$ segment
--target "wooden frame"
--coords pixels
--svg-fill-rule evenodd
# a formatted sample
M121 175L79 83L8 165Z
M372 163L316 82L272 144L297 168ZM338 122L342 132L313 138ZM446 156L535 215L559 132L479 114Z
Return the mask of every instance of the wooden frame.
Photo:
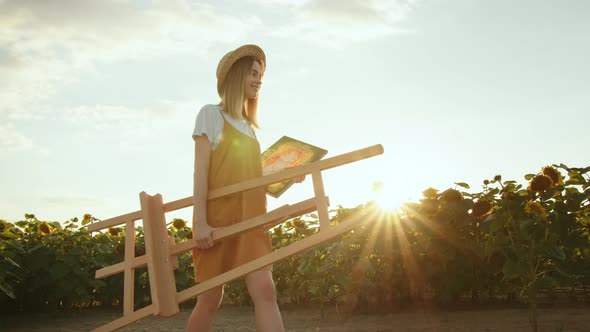
M95 275L98 280L118 273L124 272L124 293L123 316L98 328L94 331L114 331L142 318L152 315L168 317L180 312L178 304L188 300L210 289L234 280L254 271L324 242L371 221L364 215L351 216L349 220L331 227L328 210L329 201L325 194L321 171L382 154L384 149L380 144L369 147L247 181L210 191L207 199L211 199L290 179L311 173L314 190L314 197L292 205L287 204L265 214L216 231L212 234L214 241L237 235L257 227L272 227L287 220L317 210L320 223L319 232L268 254L185 290L177 293L173 271L177 266L177 255L193 249L196 245L195 239L177 245L167 234L165 213L193 205L192 196L164 204L161 195L150 196L144 192L140 193L141 210L88 225L88 231L97 231L122 224L126 224L125 251L125 258L123 262L97 270ZM148 269L152 304L138 310L134 310L134 270L146 265ZM135 221L143 218L146 252L144 256L135 257Z

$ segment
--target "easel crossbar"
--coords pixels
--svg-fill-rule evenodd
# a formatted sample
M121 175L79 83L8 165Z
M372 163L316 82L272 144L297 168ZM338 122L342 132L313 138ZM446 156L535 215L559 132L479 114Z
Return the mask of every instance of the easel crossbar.
M262 227L269 229L287 220L298 216L315 211L315 199L308 199L293 205L285 205L264 215L257 217L226 227L215 230L212 234L212 240L217 241L226 238L238 235L251 230L255 228ZM181 253L192 249L196 247L196 240L193 239L171 247L170 255L177 255Z

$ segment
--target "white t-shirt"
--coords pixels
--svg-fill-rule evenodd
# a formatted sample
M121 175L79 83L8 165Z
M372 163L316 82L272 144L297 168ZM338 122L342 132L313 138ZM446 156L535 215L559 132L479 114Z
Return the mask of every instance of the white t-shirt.
M255 137L252 128L246 120L237 120L222 112L219 105L207 104L201 108L196 118L195 127L193 133L193 137L205 134L211 143L211 149L215 150L220 141L224 125L224 118L236 129L245 134L251 137Z

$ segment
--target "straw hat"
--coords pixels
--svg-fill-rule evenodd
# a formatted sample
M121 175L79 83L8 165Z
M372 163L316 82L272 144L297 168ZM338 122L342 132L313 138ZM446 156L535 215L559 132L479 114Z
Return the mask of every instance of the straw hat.
M253 56L262 61L266 68L266 59L264 51L258 46L249 44L248 45L244 45L234 50L227 53L220 61L218 65L216 73L217 79L217 87L218 93L221 97L221 87L232 65L238 60L243 57L249 56Z

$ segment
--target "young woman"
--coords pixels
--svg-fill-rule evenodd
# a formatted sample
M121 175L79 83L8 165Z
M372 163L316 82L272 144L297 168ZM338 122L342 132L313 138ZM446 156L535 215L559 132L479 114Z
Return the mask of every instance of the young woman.
M253 230L242 235L213 243L211 233L218 227L227 226L266 213L266 195L263 187L207 201L208 191L260 176L262 175L261 152L254 130L258 126L257 115L258 97L266 65L266 58L262 49L255 45L244 45L226 54L220 61L217 68L217 89L222 101L217 105L206 105L198 112L194 131L195 153L193 229L198 248L193 251L196 281L202 282L272 251L270 235L263 230ZM277 304L275 288L272 276L272 265L245 275L245 282L255 307L255 316L257 331L284 331L281 315ZM214 316L223 298L223 285L201 294L197 298L197 303L187 323L187 331L210 331Z

